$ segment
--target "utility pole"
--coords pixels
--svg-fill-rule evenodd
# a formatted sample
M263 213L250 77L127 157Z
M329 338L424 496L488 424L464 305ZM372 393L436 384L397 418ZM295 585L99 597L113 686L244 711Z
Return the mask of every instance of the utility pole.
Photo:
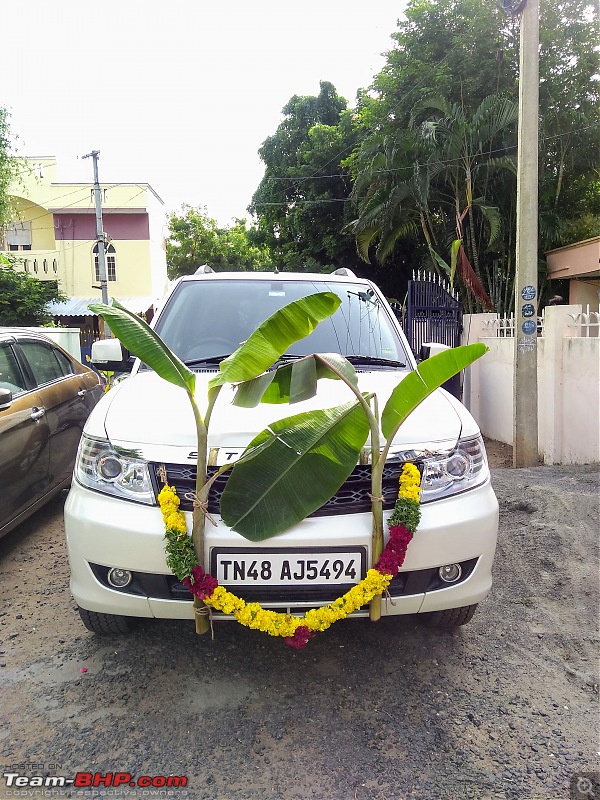
M539 0L525 0L521 13L518 146L516 258L514 354L514 391L513 464L514 468L535 466L538 462L537 333L538 298L537 294L538 250L538 125L539 103Z
M81 157L84 158L92 157L93 161L94 183L95 210L96 214L96 239L97 243L99 272L102 301L104 304L108 304L108 293L106 264L105 253L105 235L103 229L101 191L98 174L98 163L99 151L95 150ZM104 328L104 338L110 337L110 330L105 321Z

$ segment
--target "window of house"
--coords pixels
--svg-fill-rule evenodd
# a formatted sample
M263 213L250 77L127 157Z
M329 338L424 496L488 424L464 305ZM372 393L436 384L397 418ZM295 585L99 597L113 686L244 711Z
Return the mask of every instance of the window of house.
M23 249L31 250L32 241L31 228L31 221L14 221L6 228L6 239L9 251L17 251Z
M116 281L116 251L113 245L109 244L105 251L105 259L107 275L107 281ZM98 250L98 243L93 247L95 274L95 280L100 281L99 261Z

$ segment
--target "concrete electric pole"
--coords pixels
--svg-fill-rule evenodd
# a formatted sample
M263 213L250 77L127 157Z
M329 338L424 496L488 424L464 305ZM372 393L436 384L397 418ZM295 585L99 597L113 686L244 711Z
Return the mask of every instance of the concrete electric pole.
M108 298L107 275L105 253L105 235L103 229L101 188L100 187L98 173L98 163L99 151L95 150L81 157L84 158L92 157L93 161L95 206L96 216L96 239L97 243L99 272L102 301L104 304L108 304ZM105 338L110 337L110 331L105 322L104 329L104 334Z
M535 466L538 462L537 337L538 291L538 136L539 78L539 0L526 0L521 13L517 193L516 267L515 292L513 464L514 468Z

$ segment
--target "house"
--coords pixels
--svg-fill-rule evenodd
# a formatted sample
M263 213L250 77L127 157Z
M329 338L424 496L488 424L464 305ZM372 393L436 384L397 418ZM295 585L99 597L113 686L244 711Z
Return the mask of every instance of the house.
M570 304L580 304L584 310L589 306L589 312L598 312L600 300L600 235L593 238L549 251L545 254L546 258L549 279L569 279L569 297L564 299Z
M92 183L65 183L56 181L56 158L23 158L23 169L9 192L13 198L14 216L5 233L0 249L18 258L16 266L41 280L57 280L60 288L69 298L66 302L51 305L50 310L58 323L81 329L82 359L88 354L93 340L99 336L101 322L89 312L88 304L101 299L94 188ZM127 308L150 319L158 300L163 296L168 284L163 227L164 217L163 202L148 183L101 184L103 228L105 233L105 256L109 297L115 297Z

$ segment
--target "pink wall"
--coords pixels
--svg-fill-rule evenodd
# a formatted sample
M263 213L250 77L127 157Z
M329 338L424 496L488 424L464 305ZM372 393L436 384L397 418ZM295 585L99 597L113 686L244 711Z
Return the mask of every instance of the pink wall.
M546 253L549 277L554 279L567 278L599 272L600 266L600 236L585 241L563 247Z
M105 232L114 240L150 240L150 235L148 214L106 213L103 216L103 224ZM70 214L66 213L54 214L54 231L56 240L96 240L96 221L94 212L82 214Z

